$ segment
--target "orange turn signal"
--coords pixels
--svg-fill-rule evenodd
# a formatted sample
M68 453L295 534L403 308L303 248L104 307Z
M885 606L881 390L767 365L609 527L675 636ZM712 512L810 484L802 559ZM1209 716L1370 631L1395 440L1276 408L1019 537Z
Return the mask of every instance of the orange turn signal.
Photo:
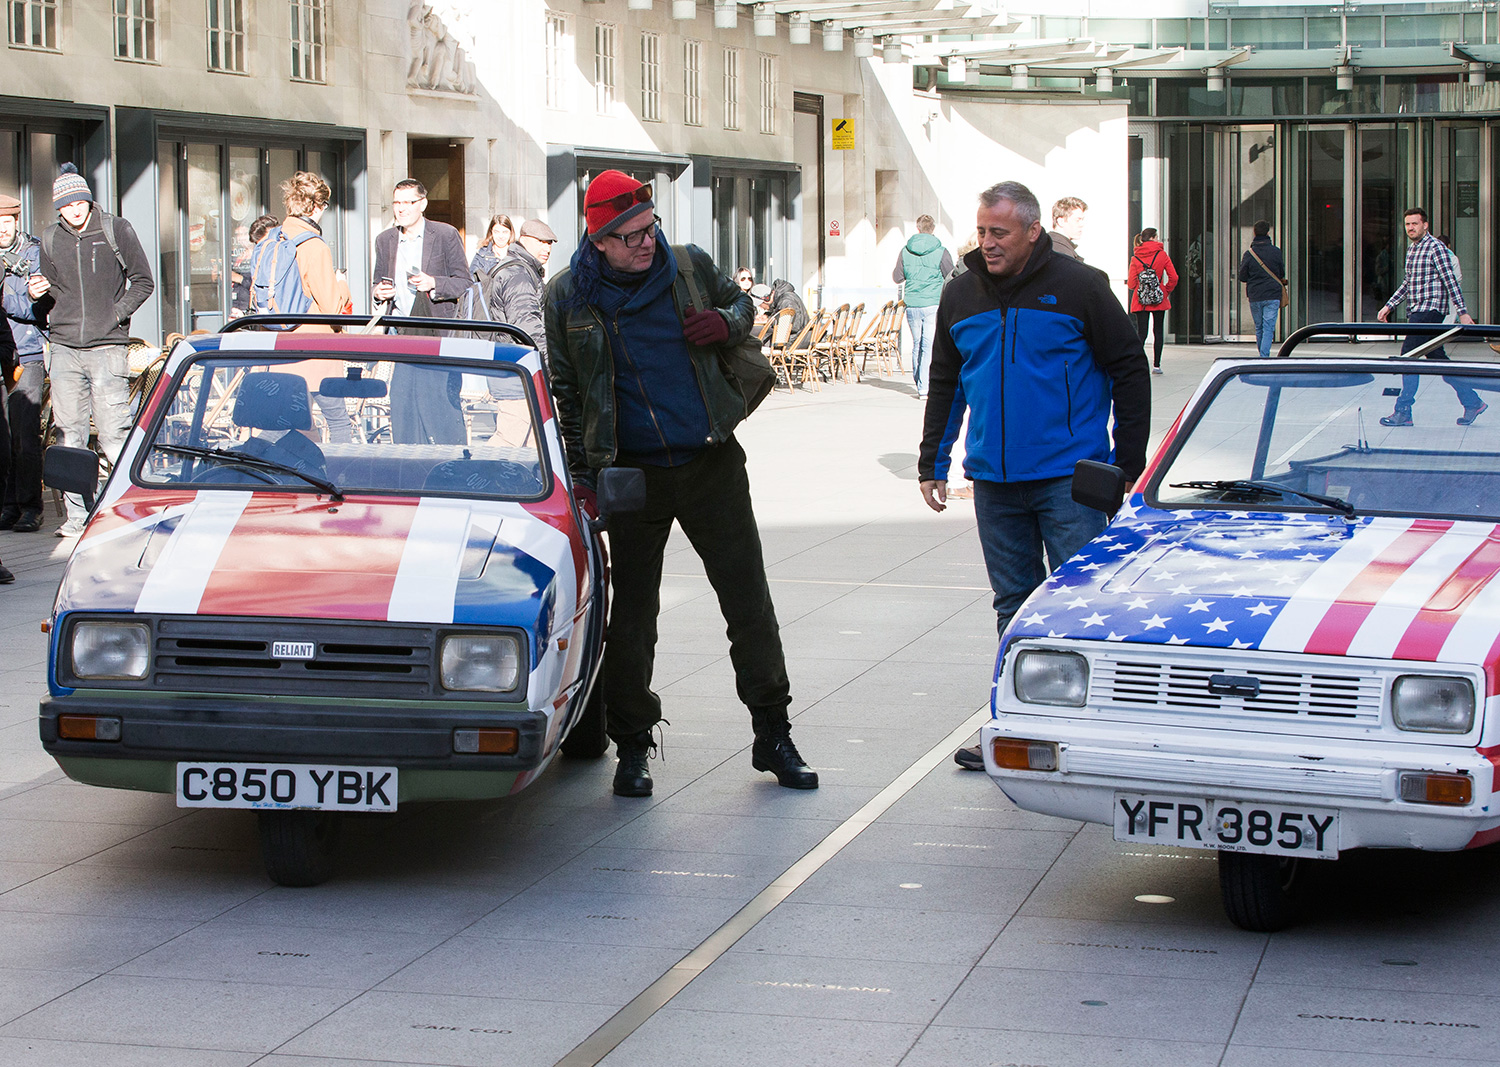
M992 740L991 749L994 762L1000 769L1047 771L1055 771L1058 766L1058 746L1053 742L997 737Z
M58 732L60 738L70 740L101 741L119 741L121 736L121 720L117 718L86 715L65 714L58 717Z
M1408 802L1458 806L1465 806L1473 801L1473 782L1467 774L1431 772L1403 772L1400 777L1400 798Z
M512 728L455 729L453 744L455 752L469 754L513 755L519 750L519 731Z

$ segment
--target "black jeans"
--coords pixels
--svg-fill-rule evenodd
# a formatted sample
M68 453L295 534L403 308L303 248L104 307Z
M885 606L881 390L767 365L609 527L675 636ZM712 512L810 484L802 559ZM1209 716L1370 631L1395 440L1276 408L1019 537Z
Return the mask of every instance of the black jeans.
M690 462L676 467L644 466L620 457L619 466L636 466L646 474L646 506L638 513L612 516L609 527L612 603L602 670L609 735L617 740L649 729L661 719L661 700L651 687L657 637L664 550L675 519L701 559L725 617L738 698L750 708L784 710L790 699L784 653L766 575L761 543L752 508L743 450L732 437L725 445L707 448Z
M1140 310L1134 313L1138 337L1144 347L1149 328L1154 325L1155 336L1154 343L1154 365L1160 366L1164 343L1164 336L1163 332L1165 309Z
M41 359L23 365L21 380L9 389L7 399L0 411L0 483L3 487L3 507L39 513L43 506L41 474L41 411L45 370Z

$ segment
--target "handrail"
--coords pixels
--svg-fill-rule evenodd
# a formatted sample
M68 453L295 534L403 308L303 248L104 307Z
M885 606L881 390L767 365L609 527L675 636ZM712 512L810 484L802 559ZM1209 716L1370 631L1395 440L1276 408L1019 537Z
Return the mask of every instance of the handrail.
M536 348L536 344L527 332L512 324L492 321L423 317L381 316L379 325L449 332L457 330L470 331L485 331L507 334L526 347ZM219 329L221 334L262 326L309 325L339 326L348 327L350 336L361 335L352 328L365 326L369 320L362 316L315 314L295 315L260 314L244 316L231 320Z
M1289 357L1297 346L1314 338L1357 340L1360 335L1376 337L1403 337L1416 335L1434 338L1443 335L1445 340L1500 340L1500 325L1440 323L1345 323L1312 324L1299 328L1286 338L1276 353L1277 358ZM1412 353L1407 353L1405 358L1412 358Z

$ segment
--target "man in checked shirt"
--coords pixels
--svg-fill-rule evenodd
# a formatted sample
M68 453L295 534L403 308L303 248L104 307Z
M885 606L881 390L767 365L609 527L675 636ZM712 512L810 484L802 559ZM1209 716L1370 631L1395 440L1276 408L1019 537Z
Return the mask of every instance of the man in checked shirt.
M1377 314L1379 321L1386 322L1397 305L1405 298L1408 306L1408 321L1414 323L1441 323L1447 314L1450 302L1460 323L1472 325L1475 321L1467 311L1459 282L1454 270L1455 258L1445 245L1429 232L1428 214L1424 208L1414 207L1405 212L1404 225L1409 241L1403 282ZM1413 425L1412 408L1420 379L1420 375L1403 375L1403 387L1391 415L1379 419L1382 425L1390 427L1409 427ZM1464 409L1456 424L1470 426L1488 407L1474 390L1450 381ZM1408 335L1403 342L1402 353L1408 352L1431 338L1423 335ZM1448 360L1442 346L1426 354L1429 359Z

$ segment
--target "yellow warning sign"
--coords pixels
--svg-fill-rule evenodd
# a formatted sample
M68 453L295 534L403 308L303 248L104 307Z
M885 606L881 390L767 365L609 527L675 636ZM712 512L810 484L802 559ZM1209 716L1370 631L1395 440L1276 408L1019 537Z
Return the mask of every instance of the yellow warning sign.
M831 122L832 132L831 137L833 150L853 150L855 146L855 120L851 118L832 118Z

